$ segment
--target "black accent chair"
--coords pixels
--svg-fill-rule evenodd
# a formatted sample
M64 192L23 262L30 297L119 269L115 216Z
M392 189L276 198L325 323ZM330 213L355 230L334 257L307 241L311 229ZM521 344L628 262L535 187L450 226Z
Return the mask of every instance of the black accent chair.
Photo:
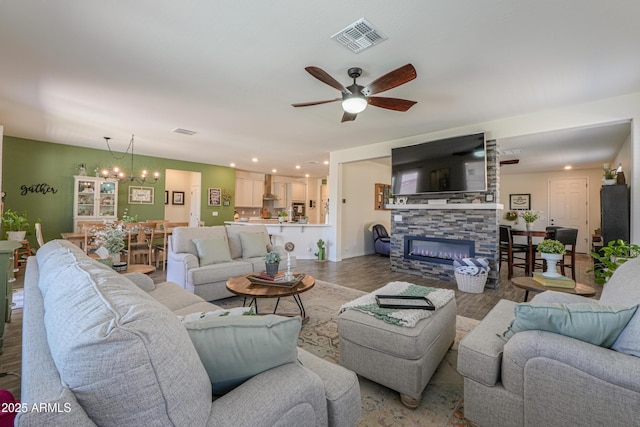
M372 232L374 243L374 249L376 253L385 256L390 256L390 238L385 227L381 224L377 224L372 227Z
M565 276L565 268L571 268L571 277L574 281L576 280L575 263L577 238L578 234L578 229L570 228L560 228L556 230L555 239L565 245L566 253L562 260L557 264L561 269L561 274ZM569 256L569 259L565 258Z

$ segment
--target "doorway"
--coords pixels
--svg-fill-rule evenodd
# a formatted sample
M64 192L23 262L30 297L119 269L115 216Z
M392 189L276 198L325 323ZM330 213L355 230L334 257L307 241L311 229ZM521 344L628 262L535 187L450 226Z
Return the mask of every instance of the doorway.
M588 178L574 178L572 179L550 179L548 184L549 204L549 225L573 228L578 229L578 236L576 244L576 252L581 253L588 253L589 241L588 192Z
M201 191L193 191L194 187L201 188L201 173L181 170L173 170L167 169L166 174L165 189L169 194L169 201L165 208L164 220L175 222L187 222L191 223L193 218L198 218L195 220L196 226L200 219ZM175 193L178 193L178 197L174 197Z

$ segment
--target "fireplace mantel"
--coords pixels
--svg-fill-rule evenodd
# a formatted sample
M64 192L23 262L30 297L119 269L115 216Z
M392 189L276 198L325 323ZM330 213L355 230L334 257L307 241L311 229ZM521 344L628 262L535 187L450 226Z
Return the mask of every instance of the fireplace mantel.
M384 206L388 209L416 209L439 210L503 210L505 205L497 203L447 203L445 204L407 204L401 205L397 204Z

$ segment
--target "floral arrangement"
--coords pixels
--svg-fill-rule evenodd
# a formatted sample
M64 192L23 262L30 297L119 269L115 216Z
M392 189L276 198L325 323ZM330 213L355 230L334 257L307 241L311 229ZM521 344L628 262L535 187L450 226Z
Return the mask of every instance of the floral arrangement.
M279 263L281 258L279 253L277 252L268 252L264 257L266 265L267 264L275 264Z
M126 223L131 223L138 222L138 216L136 215L132 216L128 215L128 208L125 208L122 217L122 221Z
M99 243L112 255L119 254L125 249L125 240L127 236L126 232L118 228L114 222L105 222L104 228L101 229L95 232L96 241Z
M562 243L557 240L545 239L537 245L537 252L541 253L558 254L562 255L566 253L565 247Z
M522 217L526 223L532 223L539 219L541 214L539 211L529 210L525 210L521 212L520 213L520 217Z
M505 219L508 221L517 221L518 217L518 215L517 211L513 210L510 210L505 213Z

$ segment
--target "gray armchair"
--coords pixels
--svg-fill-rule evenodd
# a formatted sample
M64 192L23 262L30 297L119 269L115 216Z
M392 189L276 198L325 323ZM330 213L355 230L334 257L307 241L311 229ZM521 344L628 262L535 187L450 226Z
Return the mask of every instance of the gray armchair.
M464 378L465 418L483 426L538 426L597 425L637 425L640 399L640 332L640 309L636 312L614 344L620 351L597 346L565 336L544 331L532 330L517 333L506 342L499 336L506 330L514 316L514 302L501 300L473 331L462 340L459 347L458 369ZM633 259L619 267L604 288L599 301L561 292L547 291L536 296L531 303L569 303L584 302L609 306L630 306L640 303L640 259ZM635 345L635 351L623 346L620 342L623 335Z

